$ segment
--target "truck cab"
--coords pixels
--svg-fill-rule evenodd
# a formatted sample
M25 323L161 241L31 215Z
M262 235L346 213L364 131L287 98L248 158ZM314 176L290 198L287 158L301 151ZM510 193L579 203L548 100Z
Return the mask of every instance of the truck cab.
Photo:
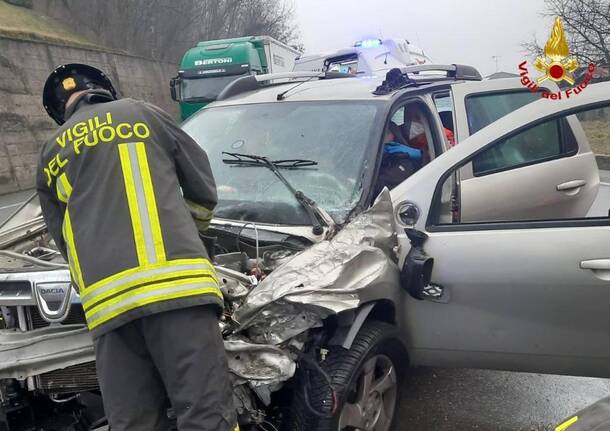
M188 50L183 57L177 76L170 81L170 88L172 99L180 103L181 120L184 120L203 107L214 100L226 85L238 78L248 75L255 75L264 73L288 71L292 69L295 57L300 53L296 50L268 36L250 36L238 38L216 40L199 42L196 46Z

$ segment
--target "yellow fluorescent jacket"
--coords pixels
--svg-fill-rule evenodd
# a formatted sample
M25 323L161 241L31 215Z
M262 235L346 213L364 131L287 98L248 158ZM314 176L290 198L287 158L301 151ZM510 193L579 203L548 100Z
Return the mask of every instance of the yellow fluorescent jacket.
M73 281L78 287L89 328L95 337L137 318L162 311L204 304L214 304L222 308L222 299L216 275L198 235L198 230L206 229L217 201L215 185L206 153L164 113L154 106L130 99L123 99L109 103L89 104L86 99L79 102L77 110L42 149L37 178L37 187L44 216L50 233L68 262Z

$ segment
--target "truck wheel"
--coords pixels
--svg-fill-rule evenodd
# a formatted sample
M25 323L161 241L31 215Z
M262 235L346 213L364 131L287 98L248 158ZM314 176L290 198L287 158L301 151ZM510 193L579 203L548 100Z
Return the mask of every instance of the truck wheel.
M407 366L407 355L396 328L389 324L370 320L364 324L349 350L344 349L338 346L329 351L325 360L320 363L322 370L305 372L301 372L298 380L289 422L286 429L293 431L388 431L396 429L394 417L400 397L400 388ZM329 384L330 379L335 394Z

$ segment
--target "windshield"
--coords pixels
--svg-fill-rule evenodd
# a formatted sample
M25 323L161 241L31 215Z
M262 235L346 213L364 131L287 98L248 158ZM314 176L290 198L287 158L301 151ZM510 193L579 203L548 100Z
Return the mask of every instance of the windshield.
M199 102L207 102L214 101L220 93L228 84L245 75L234 75L200 78L183 78L181 92L182 101Z
M205 109L184 124L184 128L208 154L217 185L219 201L215 214L221 218L274 224L311 225L310 218L285 185L266 167L231 166L222 162L222 151L263 156L271 160L304 159L318 161L317 166L294 169L281 169L282 173L294 188L303 192L329 213L337 223L342 223L349 212L360 199L362 191L362 178L371 145L376 118L382 108L378 102L289 102L233 106Z

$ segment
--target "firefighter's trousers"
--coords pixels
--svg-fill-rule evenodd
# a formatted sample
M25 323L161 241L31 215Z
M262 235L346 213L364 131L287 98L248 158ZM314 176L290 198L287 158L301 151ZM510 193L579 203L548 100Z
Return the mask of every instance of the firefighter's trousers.
M167 413L168 401L176 415L178 431L233 431L236 426L236 420L225 352L215 309L211 306L199 306L154 314L131 322L97 338L95 342L97 369L106 414L112 431L166 431L170 428Z

